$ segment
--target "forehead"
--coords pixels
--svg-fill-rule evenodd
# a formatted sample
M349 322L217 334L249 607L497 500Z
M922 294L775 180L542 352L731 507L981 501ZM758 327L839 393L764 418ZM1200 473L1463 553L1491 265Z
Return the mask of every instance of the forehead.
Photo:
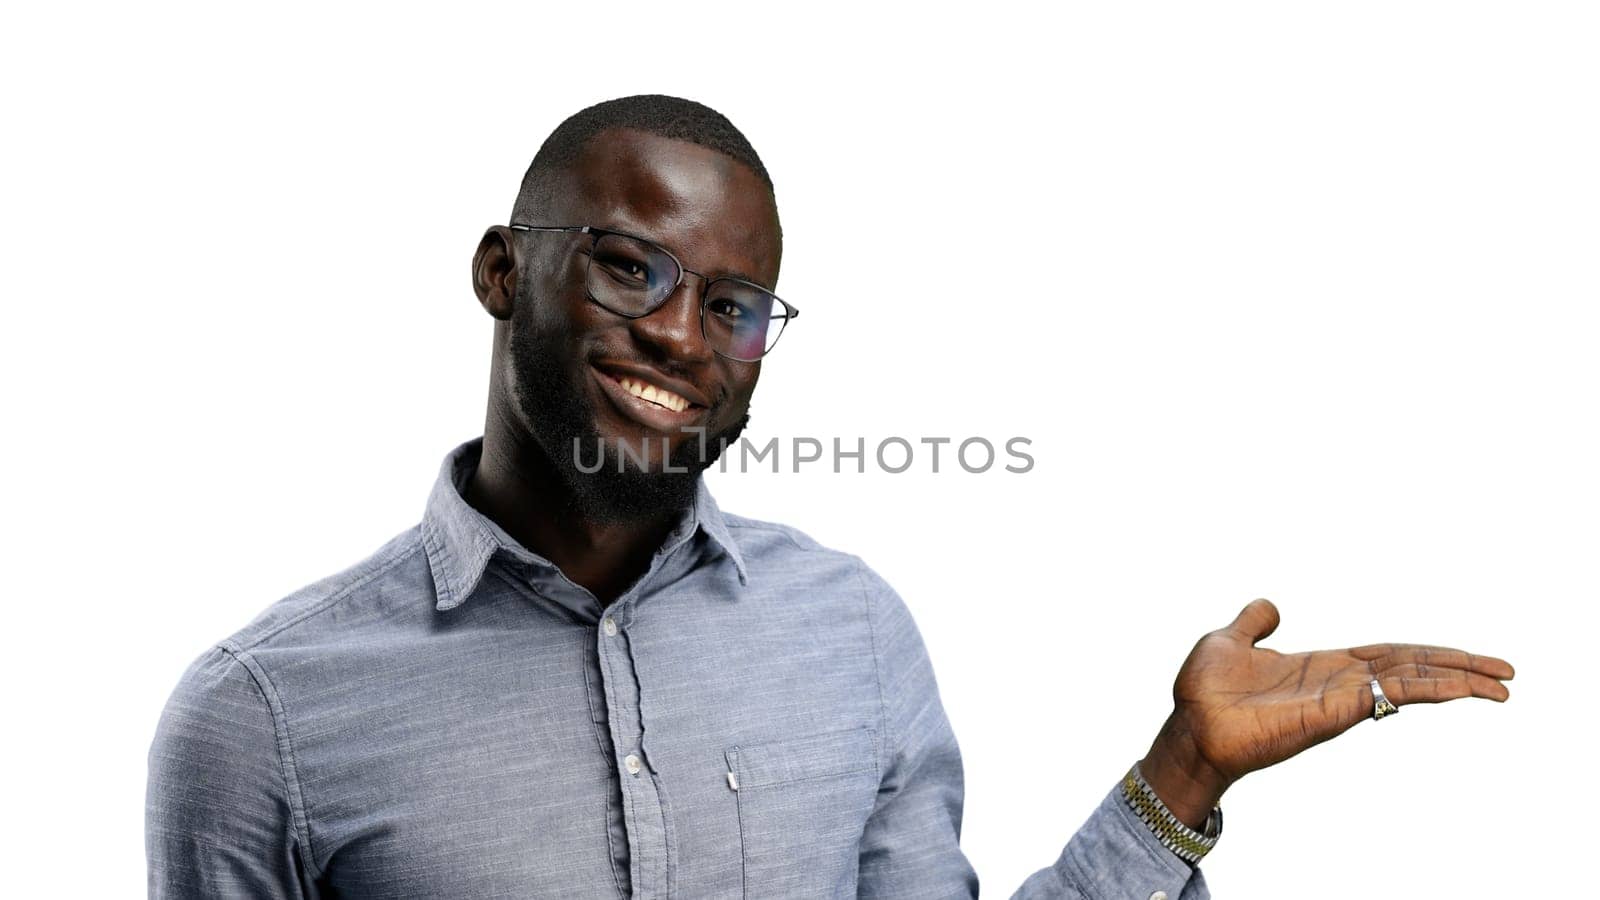
M633 130L615 129L596 133L553 192L552 204L566 218L558 224L591 225L632 233L656 241L679 256L685 266L707 275L741 275L771 286L776 282L781 251L776 209L769 188L751 168L718 151L689 142Z

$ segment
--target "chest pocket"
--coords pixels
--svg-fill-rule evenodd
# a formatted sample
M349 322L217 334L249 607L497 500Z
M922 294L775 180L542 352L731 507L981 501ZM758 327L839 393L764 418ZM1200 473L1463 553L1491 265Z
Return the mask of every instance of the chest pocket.
M878 737L871 728L859 727L786 740L731 747L725 752L730 786L736 790L744 870L744 894L746 898L791 897L855 897L859 842L876 798L878 783Z

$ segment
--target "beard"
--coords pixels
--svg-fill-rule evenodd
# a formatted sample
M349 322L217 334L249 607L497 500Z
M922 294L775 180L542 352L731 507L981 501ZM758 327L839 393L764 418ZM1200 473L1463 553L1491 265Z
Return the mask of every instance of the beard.
M577 361L571 359L567 336L546 335L536 325L530 312L534 301L519 290L510 325L510 357L518 406L548 464L567 489L572 513L594 522L616 523L648 519L685 509L693 503L701 473L719 458L724 448L739 437L749 420L749 412L722 431L693 434L666 457L660 472L642 468L640 457L661 456L662 438L652 438L647 446L624 452L618 441L606 441L597 428L597 411L586 389L587 374L579 376ZM707 421L716 421L725 401L719 399L708 408Z

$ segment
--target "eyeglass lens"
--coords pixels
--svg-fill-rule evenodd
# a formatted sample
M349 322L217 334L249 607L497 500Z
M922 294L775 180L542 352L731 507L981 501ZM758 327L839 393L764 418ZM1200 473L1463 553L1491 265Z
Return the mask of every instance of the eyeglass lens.
M622 235L606 234L598 238L592 251L586 277L589 294L599 304L622 315L637 316L647 315L665 302L677 286L680 272L672 257L653 245ZM720 278L709 283L702 313L703 333L710 347L724 355L749 362L760 358L773 347L786 321L786 308L769 292L756 286Z

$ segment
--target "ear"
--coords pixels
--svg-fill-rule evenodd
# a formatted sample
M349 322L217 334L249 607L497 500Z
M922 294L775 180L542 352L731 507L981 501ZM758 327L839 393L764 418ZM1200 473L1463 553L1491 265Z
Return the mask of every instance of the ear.
M520 262L517 235L506 226L492 226L483 236L474 255L472 266L472 278L474 291L482 306L497 320L510 320L514 306Z

